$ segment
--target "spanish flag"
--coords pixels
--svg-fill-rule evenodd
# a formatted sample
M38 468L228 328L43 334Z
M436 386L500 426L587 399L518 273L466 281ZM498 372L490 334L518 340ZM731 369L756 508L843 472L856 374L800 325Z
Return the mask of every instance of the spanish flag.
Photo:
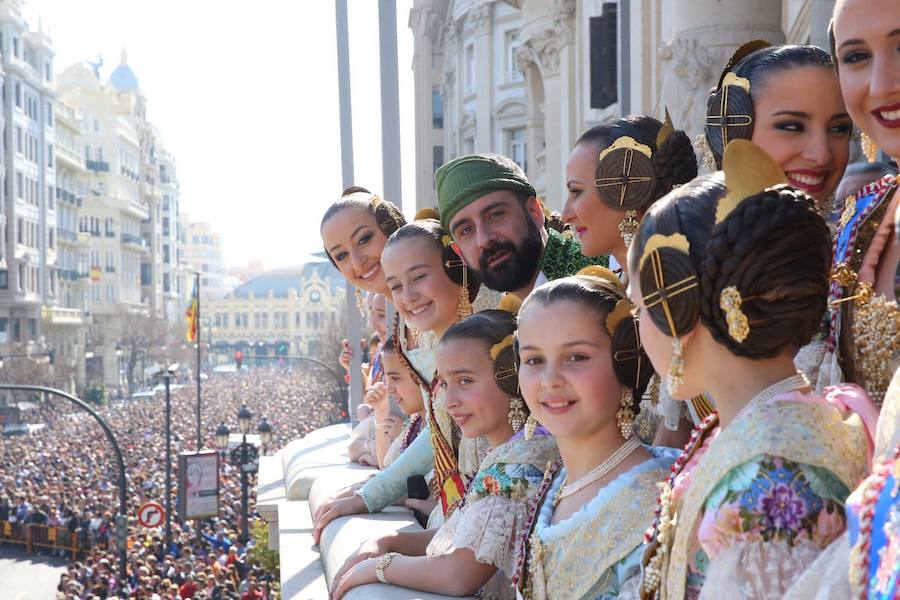
M196 278L191 295L189 306L185 314L187 323L186 338L188 342L193 342L198 339L199 325L198 321L199 307L199 282Z

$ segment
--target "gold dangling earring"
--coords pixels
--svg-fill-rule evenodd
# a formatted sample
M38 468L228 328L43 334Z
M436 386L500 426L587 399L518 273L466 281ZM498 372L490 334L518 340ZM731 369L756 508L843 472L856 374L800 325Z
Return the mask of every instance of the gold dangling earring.
M524 439L530 441L534 436L536 429L539 424L533 415L529 415L525 422L524 429Z
M463 266L463 282L458 291L458 307L457 312L460 319L464 319L473 314L473 308L469 298L469 293L467 277L467 270L465 266Z
M638 228L639 222L637 218L637 212L633 210L627 210L625 216L618 226L618 229L627 249L630 248L631 243Z
M878 153L878 146L870 136L863 132L861 135L860 141L862 152L870 164L876 162Z
M362 319L365 320L367 316L366 306L359 289L356 287L354 293L356 301L356 305Z
M675 337L673 343L673 351L666 379L667 386L667 390L670 396L674 398L677 392L678 388L682 385L684 376L683 347L683 343L679 337Z
M510 409L508 413L508 421L512 427L514 433L516 433L526 424L527 416L524 410L524 403L520 398L514 397L510 398L509 405Z
M620 407L616 416L618 426L622 437L626 440L630 439L635 434L633 429L635 418L635 412L632 410L633 398L632 390L626 387L623 390L620 400Z

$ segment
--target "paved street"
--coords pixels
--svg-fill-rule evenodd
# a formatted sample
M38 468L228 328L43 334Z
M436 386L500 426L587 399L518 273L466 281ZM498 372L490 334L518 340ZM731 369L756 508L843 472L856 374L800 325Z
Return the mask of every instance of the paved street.
M8 546L0 546L0 579L2 585L0 596L8 600L50 600L54 598L60 574L64 572L66 563L63 559L44 556L28 555L19 549Z

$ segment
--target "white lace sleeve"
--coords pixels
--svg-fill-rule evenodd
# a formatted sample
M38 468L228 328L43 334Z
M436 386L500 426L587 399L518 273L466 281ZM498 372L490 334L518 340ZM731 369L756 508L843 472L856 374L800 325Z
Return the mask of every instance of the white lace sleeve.
M813 563L796 581L785 596L785 600L842 600L853 597L849 583L849 550L848 535L845 533L826 548Z
M527 504L522 501L513 500L500 496L489 496L466 505L456 511L438 531L428 546L426 552L430 556L438 556L451 553L457 549L466 548L472 550L478 562L493 565L509 576L513 573L515 566L515 546L527 521Z
M684 417L687 410L685 402L680 402L672 399L668 393L665 379L662 380L659 392L659 399L655 409L657 413L663 420L664 426L671 431L677 431L679 426L680 419Z
M400 447L406 430L408 428L408 424L395 439L391 443L383 459L385 469L398 458L401 453Z
M799 541L792 546L783 541L746 541L732 545L717 554L708 567L699 600L710 600L722 598L723 590L728 590L728 600L782 600L786 592L821 553L822 549L811 541Z

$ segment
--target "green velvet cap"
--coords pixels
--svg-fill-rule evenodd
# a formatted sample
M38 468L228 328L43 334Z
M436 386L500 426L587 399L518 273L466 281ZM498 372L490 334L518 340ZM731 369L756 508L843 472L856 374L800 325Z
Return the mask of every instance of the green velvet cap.
M435 181L442 227L449 231L449 222L459 211L486 194L500 190L508 190L528 196L536 196L536 191L526 178L521 168L509 158L495 154L477 154L459 157L448 162L435 171Z

